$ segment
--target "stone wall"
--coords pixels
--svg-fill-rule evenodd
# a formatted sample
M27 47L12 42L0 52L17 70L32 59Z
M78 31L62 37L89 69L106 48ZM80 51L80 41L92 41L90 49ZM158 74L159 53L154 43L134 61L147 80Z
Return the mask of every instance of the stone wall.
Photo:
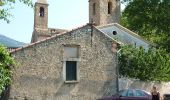
M44 3L40 3L36 2L35 4L34 11L34 29L48 29L48 4ZM39 13L40 13L40 7L43 7L44 9L44 15L42 18Z
M90 24L92 21L93 19L93 21L97 26L110 24L111 23L119 23L120 19L120 1L118 0L89 0L89 20ZM111 12L112 13L108 14L108 2L111 2L112 3L112 7ZM97 13L93 14L93 6L94 2L96 6L95 5L96 12Z
M100 1L100 8L101 6L100 11L100 25L106 25L112 23L119 23L120 19L120 13L121 15L120 8L120 1L118 0L97 0ZM111 14L108 14L108 2L112 2L112 7Z
M170 94L170 82L164 83L163 81L162 83L156 82L145 82L138 80L134 79L120 78L119 81L119 88L120 90L130 88L136 88L145 90L149 92L151 91L153 85L155 85L160 93L161 95L166 94Z
M103 96L111 95L116 93L116 73L115 54L111 50L113 41L97 30L95 28L91 29L91 26L88 25L81 28L77 29L65 34L42 41L21 49L12 53L12 54L18 65L13 71L13 81L11 86L10 95L10 100L94 100ZM63 62L64 64L63 56L63 45L67 44L80 45L80 49L79 70L79 81L75 83L65 83L64 78Z

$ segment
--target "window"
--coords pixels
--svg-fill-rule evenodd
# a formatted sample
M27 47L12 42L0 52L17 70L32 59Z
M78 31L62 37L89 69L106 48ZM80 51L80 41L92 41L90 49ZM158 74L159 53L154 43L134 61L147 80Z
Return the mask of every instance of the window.
M144 93L142 91L138 90L137 89L134 95L137 96L144 96Z
M79 63L79 46L77 45L66 45L64 46L63 59L63 71L64 69L63 74L65 82L66 83L71 83L78 82L79 78L78 76L79 74L79 65L78 67Z
M133 96L133 91L132 90L128 90L127 96L129 97Z
M127 90L123 91L120 91L119 94L121 96L127 96Z
M75 61L66 61L66 81L76 81L77 79L77 62Z
M97 4L93 3L93 15L97 14L96 13L96 5Z
M44 12L44 8L42 7L40 7L40 12L39 13L40 17L44 17L45 13Z
M112 10L112 2L108 2L108 14L111 14Z

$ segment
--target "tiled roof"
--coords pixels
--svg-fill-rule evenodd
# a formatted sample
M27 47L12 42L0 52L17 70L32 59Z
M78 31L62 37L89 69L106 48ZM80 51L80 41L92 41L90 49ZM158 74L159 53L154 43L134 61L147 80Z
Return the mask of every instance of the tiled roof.
M131 31L116 23L111 23L113 24L109 24L104 26L92 26L95 28L106 36L119 44L135 44L137 46L145 46L143 47L148 48L151 44L147 41L145 40L137 34ZM76 30L88 25L90 25L88 24L86 25L82 25L84 26L78 27L77 28L70 30L72 31L61 30L64 31L58 34L55 34L42 40L38 41L34 43L32 43L23 47L16 49L10 52L12 53L23 49L45 41L55 38L58 36L69 33ZM119 34L116 35L113 35L113 31L115 31Z
M113 39L114 39L121 42L121 43L126 44L130 44L138 46L144 46L142 47L147 48L152 44L150 43L137 34L122 26L116 23L111 23L113 24L110 24L102 26L97 26L97 28L101 31L106 34ZM117 32L116 33L114 36L113 32Z
M81 26L76 28L69 31L65 31L61 33L53 35L50 37L48 37L42 40L29 44L19 48L15 49L9 53L13 53L18 51L32 46L43 42L57 37L58 36L72 32L79 29L88 25L88 24L85 25Z
M102 33L107 37L110 39L113 39L111 38L105 33L101 31L94 26L93 25L94 24L89 24L88 22L88 24L78 27L69 31L65 31L61 33L53 35L50 37L48 37L44 39L30 44L23 47L22 47L15 49L12 51L10 52L13 53L21 50L32 46L38 44L49 40L57 37L62 35L67 34L71 32L75 31L84 27L88 25L92 25L94 27L92 28L95 28ZM114 41L118 43L118 44L122 44L123 43L113 40Z
M25 45L26 45L26 44L15 40L0 34L0 44L2 44L8 48L16 48L21 47Z

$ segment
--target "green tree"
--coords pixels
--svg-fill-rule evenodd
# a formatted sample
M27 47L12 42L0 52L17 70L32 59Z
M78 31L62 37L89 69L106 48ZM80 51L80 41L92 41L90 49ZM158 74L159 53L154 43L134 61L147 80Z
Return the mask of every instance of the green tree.
M126 8L124 10L122 14L121 23L124 26L137 33L145 38L151 42L155 43L158 46L163 48L170 52L170 22L169 24L170 18L170 0L123 0L123 3L126 4Z
M170 58L170 54L169 54L165 51L161 49L149 48L149 50L146 50L141 47L142 48L137 48L133 46L122 46L121 49L122 49L120 53L122 54L119 57L120 71L120 75L127 77L139 79L145 81L170 81Z
M4 20L9 23L10 22L9 17L11 17L12 16L10 12L11 9L13 9L14 5L17 1L18 0L0 0L0 20ZM32 1L30 0L19 0L19 2L21 2L29 6L33 7Z
M7 50L4 46L0 45L0 95L5 88L5 86L8 86L11 82L11 73L12 73L10 69L10 67L15 65L14 59L12 58Z

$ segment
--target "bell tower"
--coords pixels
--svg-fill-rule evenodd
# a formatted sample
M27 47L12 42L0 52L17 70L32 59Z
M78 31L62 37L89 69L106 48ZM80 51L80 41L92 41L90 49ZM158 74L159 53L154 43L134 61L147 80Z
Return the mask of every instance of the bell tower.
M48 29L48 5L46 0L39 0L35 3L34 12L34 30L37 29L41 29L39 30L43 29L41 30Z
M104 25L112 23L119 23L120 19L120 0L89 0L89 23L90 23L94 22L97 26Z
M34 10L34 28L32 36L31 43L36 42L43 39L45 35L46 36L49 35L48 32L48 5L46 0L39 0L35 3Z

